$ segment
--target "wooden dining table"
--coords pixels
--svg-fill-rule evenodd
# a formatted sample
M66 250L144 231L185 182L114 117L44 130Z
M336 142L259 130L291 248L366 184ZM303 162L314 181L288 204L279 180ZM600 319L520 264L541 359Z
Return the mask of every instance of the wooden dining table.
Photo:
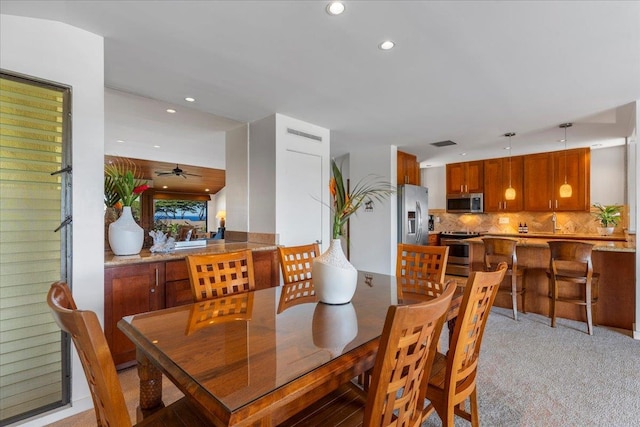
M329 305L317 302L310 280L152 312L128 316L119 321L118 327L136 345L140 391L138 420L162 407L162 374L172 381L215 426L275 426L323 396L373 367L387 310L390 305L415 303L432 297L404 292L402 281L394 276L359 271L356 294L350 303L342 305ZM455 319L462 296L460 291L455 294L447 319Z

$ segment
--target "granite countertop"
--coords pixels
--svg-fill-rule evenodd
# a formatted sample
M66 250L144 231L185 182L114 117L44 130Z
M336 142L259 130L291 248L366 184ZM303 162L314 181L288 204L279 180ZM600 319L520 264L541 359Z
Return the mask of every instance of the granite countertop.
M582 239L571 239L594 244L593 251L599 251L622 252L635 252L636 248L634 243L625 241L610 241L598 239L596 240L588 239L595 236L589 236ZM511 235L518 240L517 246L526 247L533 247L548 248L548 242L550 239L557 240L563 240L562 235L553 235L553 238L548 237L544 238L540 237L521 237L523 236ZM481 237L465 239L466 242L475 243L483 243ZM489 234L487 235L498 237L509 237L509 235L503 234Z
M271 250L277 249L278 245L269 244L246 242L233 242L221 240L208 241L206 246L187 249L180 249L165 253L152 253L147 249L143 249L138 255L118 256L109 251L105 252L105 267L125 265L130 264L154 262L160 262L183 259L188 255L195 255L223 253L249 249L254 251Z

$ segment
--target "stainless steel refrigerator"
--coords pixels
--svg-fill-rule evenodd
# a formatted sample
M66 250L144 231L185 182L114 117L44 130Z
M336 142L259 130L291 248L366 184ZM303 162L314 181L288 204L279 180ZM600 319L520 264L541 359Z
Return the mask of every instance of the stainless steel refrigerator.
M403 184L398 186L397 198L398 202L398 242L401 243L427 245L429 236L428 225L428 188L414 185Z

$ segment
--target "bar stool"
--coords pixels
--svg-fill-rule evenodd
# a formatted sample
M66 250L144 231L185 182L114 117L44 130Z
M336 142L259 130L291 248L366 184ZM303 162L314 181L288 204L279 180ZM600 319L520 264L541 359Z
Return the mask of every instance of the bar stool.
M588 243L573 241L557 241L548 241L551 254L549 274L549 289L551 326L556 327L556 302L560 301L585 306L587 322L588 334L593 336L593 325L595 321L596 304L598 299L598 290L599 274L593 272L591 256L593 245ZM581 298L574 295L560 295L560 284L568 284L578 288Z
M526 290L525 273L526 269L518 265L516 250L517 240L508 238L484 237L483 239L485 251L484 255L485 271L495 271L500 262L506 262L508 267L505 277L511 278L507 286L503 285L499 288L499 292L509 292L512 298L513 320L517 320L518 307L517 302L517 296L520 295L521 299L522 312L526 314L525 299ZM521 279L521 286L518 290L518 278Z

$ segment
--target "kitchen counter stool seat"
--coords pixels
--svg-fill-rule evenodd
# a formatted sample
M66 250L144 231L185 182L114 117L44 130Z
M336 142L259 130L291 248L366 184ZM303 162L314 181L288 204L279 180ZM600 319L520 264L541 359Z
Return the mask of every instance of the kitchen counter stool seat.
M526 269L518 264L516 250L517 240L509 238L486 237L482 238L484 245L484 271L495 271L500 262L506 262L508 267L504 277L509 279L507 284L500 287L499 292L510 293L514 320L517 320L518 310L517 297L520 296L521 301L522 313L526 313L526 308L525 304L526 298L526 288L525 275ZM517 286L520 281L520 287Z
M599 273L593 272L592 259L593 244L576 241L566 241L556 240L548 242L550 250L550 267L548 272L551 326L556 328L556 306L558 301L584 306L585 308L588 334L593 336L593 326L596 322L596 306L598 298ZM561 288L574 288L574 293L570 294L561 293ZM576 296L576 292L581 296Z

